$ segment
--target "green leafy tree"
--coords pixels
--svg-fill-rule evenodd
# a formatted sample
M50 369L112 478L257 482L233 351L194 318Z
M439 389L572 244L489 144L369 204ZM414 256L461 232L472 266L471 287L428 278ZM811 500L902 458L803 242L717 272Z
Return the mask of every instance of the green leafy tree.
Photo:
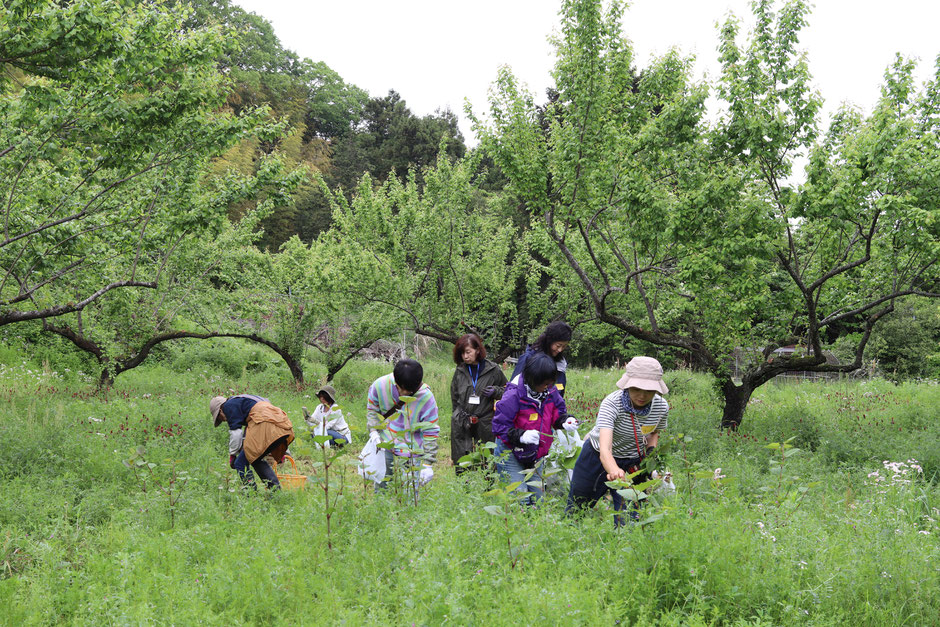
M157 289L125 289L97 300L78 312L42 321L44 330L62 337L97 361L99 368L99 386L110 386L118 375L142 364L157 347L165 342L183 339L206 339L212 337L237 337L263 344L283 355L292 356L289 347L255 330L232 324L222 327L206 327L198 324L201 312L220 309L228 295L214 279L227 258L257 251L252 246L258 223L265 213L289 196L301 176L299 171L285 172L279 160L268 158L257 175L250 178L236 175L209 179L201 192L204 202L216 207L216 213L223 219L203 232L201 238L185 238L165 261ZM240 198L254 198L259 204L235 226L224 220L226 205ZM141 265L159 262L143 257Z
M221 112L227 81L215 66L223 44L218 30L181 30L187 11L156 5L133 6L110 0L82 0L65 4L48 0L13 0L0 7L0 115L0 190L2 218L0 241L0 325L76 312L117 288L156 288L172 253L225 218L198 194L207 161L249 136L272 137L278 126L265 123L263 113L251 111L239 116Z
M405 182L394 176L377 188L369 176L364 176L351 202L339 191L334 193L333 227L322 239L332 248L331 267L337 278L333 283L345 296L349 311L369 311L375 307L394 330L409 328L419 334L451 342L470 329L480 334L497 353L506 328L516 324L514 292L520 266L511 256L514 231L490 209L488 199L482 198L473 178L476 164L469 160L451 161L442 150L435 166L424 170L424 187L419 186L413 169Z
M219 68L230 77L233 87L227 96L227 105L237 113L252 107L268 106L272 119L282 120L290 131L267 141L249 140L227 152L220 167L234 167L244 174L250 174L258 167L259 157L276 150L289 165L306 167L313 174L331 175L331 142L349 134L360 119L369 95L361 88L345 82L339 74L322 62L299 57L296 53L283 47L270 24L264 17L245 11L228 0L195 0L191 3L194 10L187 23L188 28L216 27L226 32L226 45L218 59ZM329 226L330 207L327 199L312 176L299 186L292 197L273 209L261 224L262 233L256 244L263 249L275 251L294 234L309 242ZM251 203L247 202L231 207L230 217L237 221Z
M349 278L337 260L344 256L344 245L324 236L306 246L296 237L287 241L273 260L271 276L276 277L273 286L278 291L270 297L269 302L284 303L277 315L271 316L298 354L307 355L307 348L314 348L325 362L327 370L327 380L331 380L350 360L379 339L397 333L405 324L400 316L390 315L380 305L365 302L349 295Z
M879 370L887 377L895 381L916 378L940 379L940 307L937 302L920 299L904 301L898 304L895 311L873 331L867 356L876 361ZM847 336L847 340L855 340L853 336Z
M714 374L724 398L723 426L738 426L753 390L778 374L791 370L848 372L859 367L871 330L899 297L937 294L936 158L936 81L914 98L908 66L901 64L888 78L882 103L871 118L850 126L843 115L826 138L818 142L816 120L822 99L812 91L806 60L796 47L808 8L802 1L787 2L776 16L769 1L754 2L756 33L744 50L737 45L737 22L731 18L722 29L720 52L723 68L718 93L727 103L727 114L711 129L702 117L708 88L691 80L691 63L672 51L638 73L621 26L622 5L614 2L607 12L594 0L564 1L554 74L557 97L540 110L507 68L501 71L493 90L489 120L475 122L484 143L532 220L531 239L553 270L551 290L585 300L596 318L637 339L687 355ZM823 355L824 331L849 322L862 327L852 364L827 364ZM736 346L752 348L754 357L739 382L731 379L730 357ZM812 151L806 185L789 183L795 156ZM771 359L774 348L795 342L806 349L789 359ZM861 163L870 171L864 183L857 170ZM864 160L852 152L864 148Z

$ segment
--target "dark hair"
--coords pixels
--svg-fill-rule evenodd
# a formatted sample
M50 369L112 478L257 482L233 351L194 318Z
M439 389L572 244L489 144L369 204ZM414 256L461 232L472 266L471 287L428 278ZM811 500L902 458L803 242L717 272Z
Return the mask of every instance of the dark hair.
M463 363L463 352L469 346L478 351L477 361L481 362L486 358L487 353L480 337L473 333L463 335L458 339L454 347L453 356L455 363L459 365Z
M535 387L547 381L555 382L557 379L557 369L555 361L550 357L543 353L535 353L526 359L523 369L523 381L530 387Z
M572 335L572 330L570 326L563 321L556 321L549 324L532 345L534 349L543 353L551 357L555 360L561 359L560 354L557 358L550 355L550 348L553 343L561 341L570 342Z
M418 391L421 386L423 379L423 368L419 362L411 359L401 359L395 366L393 370L393 376L396 384L403 389L413 393Z
M326 391L321 390L316 396L322 400L327 400L331 406L332 405L333 405L335 401L334 400Z

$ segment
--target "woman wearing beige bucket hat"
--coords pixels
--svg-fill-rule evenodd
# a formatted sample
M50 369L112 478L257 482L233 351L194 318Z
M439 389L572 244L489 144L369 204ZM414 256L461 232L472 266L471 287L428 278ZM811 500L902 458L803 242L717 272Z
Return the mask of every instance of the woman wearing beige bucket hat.
M566 509L568 514L594 505L609 489L612 493L614 506L617 511L624 509L623 498L614 490L607 487L606 482L637 472L642 461L658 442L660 431L668 426L668 402L661 396L669 391L663 380L663 370L659 361L651 357L639 356L632 359L626 366L624 374L617 382L618 390L607 396L600 405L596 424L587 438L574 468ZM618 516L615 524L623 523ZM637 481L646 480L639 475Z
M265 459L269 454L279 465L283 460L289 445L294 439L292 424L284 410L271 404L266 398L248 394L242 394L231 397L215 396L209 402L215 428L225 421L229 430L230 467L237 471L244 485L255 486L251 469L257 472L267 488L280 489L280 484L275 472Z

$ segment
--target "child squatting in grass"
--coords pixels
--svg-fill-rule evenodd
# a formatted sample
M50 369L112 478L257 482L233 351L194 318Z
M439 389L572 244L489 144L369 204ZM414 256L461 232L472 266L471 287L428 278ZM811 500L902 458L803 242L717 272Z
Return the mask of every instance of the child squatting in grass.
M311 415L306 406L302 407L306 423L312 428L312 436L327 435L332 438L330 445L340 448L351 442L351 431L343 415L342 411L336 403L337 394L335 388L329 385L324 385L317 391L316 395L320 402Z

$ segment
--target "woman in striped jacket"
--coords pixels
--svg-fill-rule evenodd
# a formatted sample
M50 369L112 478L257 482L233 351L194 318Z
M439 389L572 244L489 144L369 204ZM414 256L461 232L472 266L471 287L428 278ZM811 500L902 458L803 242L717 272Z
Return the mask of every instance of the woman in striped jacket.
M668 426L668 402L660 395L668 393L668 389L663 380L663 371L659 361L650 357L634 357L627 365L624 374L617 383L618 390L604 398L599 407L597 422L587 438L574 468L566 509L568 514L593 505L610 489L615 509L619 511L624 508L623 498L614 490L607 486L605 482L620 479L639 470L640 463L658 443L660 431Z

